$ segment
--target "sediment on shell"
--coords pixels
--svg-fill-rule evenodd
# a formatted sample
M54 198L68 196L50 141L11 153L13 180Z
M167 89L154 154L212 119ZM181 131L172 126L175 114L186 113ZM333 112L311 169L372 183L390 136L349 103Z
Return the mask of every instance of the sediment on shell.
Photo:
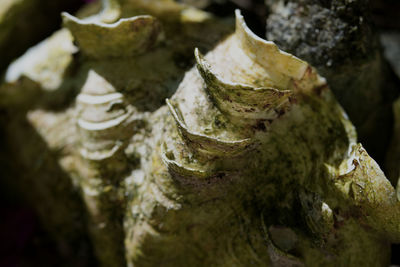
M178 108L173 105L170 100L167 99L166 102L171 114L173 116L178 128L178 130L181 136L192 149L198 150L204 153L219 156L226 156L236 155L244 152L251 147L254 142L250 139L234 140L225 140L205 135L200 133L196 133L189 130L182 117Z

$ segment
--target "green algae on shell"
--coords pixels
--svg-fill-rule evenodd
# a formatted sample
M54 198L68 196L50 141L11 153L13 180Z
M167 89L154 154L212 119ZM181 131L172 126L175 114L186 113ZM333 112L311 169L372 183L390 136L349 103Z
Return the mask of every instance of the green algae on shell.
M172 103L167 99L166 102L169 109L177 125L179 132L183 138L187 140L189 145L195 149L199 149L205 153L209 153L213 155L218 155L222 156L227 154L232 155L239 154L250 148L253 142L249 139L235 140L225 140L206 135L199 133L191 132L187 127L178 109L174 107Z
M354 200L351 193L341 190L342 174L348 173L356 146L354 128L330 92L326 83L308 63L278 50L273 43L261 40L246 29L238 11L236 32L203 57L196 50L197 66L187 72L176 93L166 101L170 112L163 106L154 115L153 139L144 182L138 186L143 198L131 201L132 213L128 213L126 219L132 236L126 238L128 263L152 267L161 264L171 266L190 265L247 266L255 263L259 266L341 265L350 262L355 265L371 264L384 265L387 261L389 243L388 232L397 240L397 202L392 202L393 189L372 160L364 152L365 164L359 164L362 170L348 176L350 180L361 179L370 192L360 192L366 199ZM254 145L245 153L231 153L226 143L222 146L217 140L250 140ZM271 233L279 227L291 230L293 242L287 246L284 240ZM252 105L256 106L251 117L247 116L244 109L235 109L236 105ZM226 95L244 91L247 95L228 98ZM258 49L264 53L265 62L256 58ZM272 108L277 115L272 117L265 111ZM375 203L370 197L373 193L380 197ZM378 211L379 204L384 204L386 211ZM271 106L256 105L271 100ZM287 106L279 112L281 101ZM259 92L258 88L272 89Z
M280 111L288 107L289 97L294 94L289 90L280 90L273 88L256 88L243 84L226 82L221 79L215 74L211 70L207 63L196 48L195 53L196 59L199 72L207 84L207 90L212 97L214 102L223 113L232 116L253 119L273 119L277 117Z

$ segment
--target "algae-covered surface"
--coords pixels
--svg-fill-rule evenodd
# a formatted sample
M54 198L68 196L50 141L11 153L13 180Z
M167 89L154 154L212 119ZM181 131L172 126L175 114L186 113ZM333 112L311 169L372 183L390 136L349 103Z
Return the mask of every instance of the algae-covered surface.
M10 166L7 176L7 184L25 196L52 240L69 251L66 255L92 255L97 266L387 266L390 262L390 244L400 241L400 206L395 189L357 138L356 129L330 89L330 83L309 63L253 33L238 9L234 19L222 19L202 10L170 0L151 1L105 0L87 6L76 15L63 13L63 27L28 51L8 67L0 88L3 136L7 143L1 166ZM82 257L84 264L95 264L89 256Z

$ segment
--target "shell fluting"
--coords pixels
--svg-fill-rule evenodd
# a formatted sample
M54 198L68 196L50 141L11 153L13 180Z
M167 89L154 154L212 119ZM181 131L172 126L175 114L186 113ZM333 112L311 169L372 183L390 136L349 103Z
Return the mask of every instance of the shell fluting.
M123 148L128 137L133 134L129 132L130 129L128 127L131 122L129 119L133 113L133 109L125 100L122 94L116 91L113 86L91 69L89 72L88 78L81 92L77 97L77 104L78 110L77 123L81 139L81 146L80 153L86 159L95 161L99 161L113 157L119 151Z
M114 23L110 24L99 22L98 18L83 20L77 18L65 12L62 15L64 24L70 31L82 52L90 57L98 59L103 58L113 58L134 56L144 53L157 44L163 37L161 25L157 19L149 15L144 15L127 18L123 18Z
M275 119L281 111L288 109L289 101L289 97L293 95L293 92L289 90L280 90L273 88L255 88L251 86L243 84L225 81L212 71L209 65L197 49L195 51L198 71L206 83L206 88L209 95L213 98L214 102L221 111L229 116L245 118L246 119L262 119L266 120Z
M213 172L211 166L203 166L194 162L189 163L183 159L174 154L173 150L169 149L165 143L163 143L161 149L161 153L162 161L167 165L169 172L173 174L175 178L181 177L188 178L203 178L201 179L207 178L213 175Z
M214 173L212 164L206 167L202 162L202 158L219 159L236 157L257 146L257 140L251 136L257 131L266 131L266 127L276 119L289 111L299 91L304 92L321 85L325 81L305 62L289 54L279 50L273 42L263 40L250 31L246 25L239 11L236 11L236 32L205 56L195 49L196 68L192 69L186 76L178 90L183 96L176 95L166 101L169 110L176 124L180 140L171 140L165 141L163 152L163 160L171 171L182 175L204 177ZM215 123L217 117L223 117L222 122ZM199 126L198 124L208 120L212 122Z
M58 200L50 210L44 205L40 210L62 211L54 214L63 221L68 210L81 211L88 223L84 226L100 264L104 266L249 266L305 266L346 265L350 259L356 266L379 265L380 259L373 262L391 241L400 242L400 206L396 192L379 167L356 140L355 129L335 99L324 79L306 62L279 49L274 43L257 37L247 26L240 11L236 10L236 30L214 46L213 35L222 36L226 29L217 30L217 18L184 6L173 0L102 0L103 8L99 13L82 19L63 13L64 29L32 52L7 72L6 78L15 83L10 89L25 93L28 87L38 86L37 98L22 108L5 132L13 151L22 151L17 166L25 166L22 184L29 179L40 184L33 189L45 192L52 199L70 200L71 193L53 194L66 188L60 179L65 179L77 195L77 208L61 209ZM188 54L195 46L192 66ZM75 98L76 86L82 82L81 91ZM58 52L58 46L64 42L68 45ZM27 122L34 127L26 133L17 129L29 130ZM28 82L19 78L29 73ZM36 179L38 172L45 179ZM202 55L202 49L212 49Z
M172 115L173 116L178 128L178 130L183 139L187 140L187 144L193 148L204 152L209 154L222 156L227 154L234 155L239 154L243 152L250 147L252 143L251 139L233 140L225 140L218 138L199 133L192 132L186 125L178 109L167 99L166 102Z

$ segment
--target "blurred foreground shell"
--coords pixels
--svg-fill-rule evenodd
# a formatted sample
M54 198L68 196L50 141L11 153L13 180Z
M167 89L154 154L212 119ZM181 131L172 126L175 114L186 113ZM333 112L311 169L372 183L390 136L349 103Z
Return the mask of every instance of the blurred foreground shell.
M59 13L66 10L74 10L81 5L81 1L77 0L62 0L58 1L46 0L2 0L0 7L0 72L3 73L9 63L17 57L24 53L25 50L37 43L57 29L60 22L60 18Z
M232 25L229 20L220 20L203 11L180 5L172 1L146 1L124 2L103 0L103 6L98 13L91 12L92 8L84 9L77 17L63 12L64 28L30 49L9 67L5 76L6 83L1 86L0 92L1 98L0 105L14 114L11 123L6 124L5 133L9 142L9 151L20 151L13 160L15 166L23 166L25 173L21 179L16 179L14 186L28 192L28 197L37 209L42 220L60 242L71 247L72 254L79 254L82 247L89 247L83 243L89 239L97 261L104 266L125 266L123 219L127 200L136 194L133 173L140 172L140 159L146 151L145 139L149 136L150 114L164 104L164 99L173 93L185 71L193 63L192 52L195 45L209 50L215 42L231 31ZM209 38L203 39L205 31ZM31 168L32 164L37 164L37 168ZM67 220L65 214L71 214Z
M159 21L155 17L145 15L122 19L112 24L108 24L89 21L80 20L72 16L67 13L63 13L64 24L71 32L82 51L89 56L94 58L98 58L132 56L143 53L153 47L160 38L161 26Z
M79 130L82 147L79 151L83 157L89 160L99 161L107 159L111 157L123 148L126 142L132 134L132 129L126 129L133 122L129 121L134 109L127 103L122 94L117 92L114 87L93 71L89 71L88 78L82 89L81 93L77 96L78 112L78 118L77 122Z

